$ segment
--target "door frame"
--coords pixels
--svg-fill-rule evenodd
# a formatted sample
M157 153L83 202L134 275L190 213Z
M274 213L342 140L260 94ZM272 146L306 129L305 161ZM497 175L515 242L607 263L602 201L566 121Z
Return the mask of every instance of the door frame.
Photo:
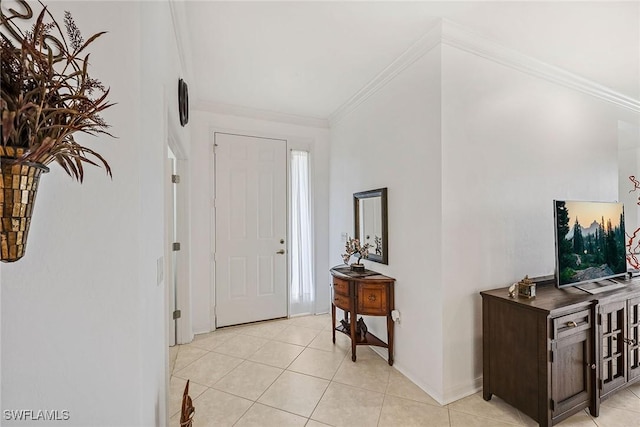
M209 140L209 193L211 201L210 206L210 250L209 275L210 283L209 287L210 303L209 330L213 332L216 328L216 315L215 311L216 303L215 263L216 241L215 192L215 133L223 133L270 139L280 139L286 141L286 153L287 199L286 217L287 229L286 245L287 269L287 318L291 315L290 299L291 281L289 269L290 261L290 250L289 246L290 232L290 220L289 216L290 198L290 151L294 149L307 150L313 159L315 144L315 139L311 137L281 134L246 128L241 129L210 126L208 130ZM315 167L312 160L309 166L310 180L311 207L313 228L312 236L315 240L315 199L314 195L315 185ZM314 313L316 310L317 300L314 304ZM316 284L316 297L317 295L317 282Z
M170 148L176 158L175 166L176 172L180 177L180 184L172 184L169 177L173 173L165 161L165 176L169 186L175 185L176 197L176 233L181 247L177 254L176 266L177 274L177 285L176 294L178 301L178 308L181 312L181 316L176 326L176 344L185 344L193 341L191 305L190 258L190 247L189 224L190 211L189 194L189 163L187 159L186 152L181 143L175 128L169 126L167 137L167 148ZM173 307L169 307L169 303L174 299L169 295L172 270L171 263L173 253L172 248L173 241L170 231L171 224L167 222L165 229L165 275L167 306L168 310L167 315L173 311ZM165 209L173 209L173 201L167 198Z

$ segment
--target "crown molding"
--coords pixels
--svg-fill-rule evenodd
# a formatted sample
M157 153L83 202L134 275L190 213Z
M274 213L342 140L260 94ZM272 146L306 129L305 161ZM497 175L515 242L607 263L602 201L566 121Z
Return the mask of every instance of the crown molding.
M436 25L430 28L424 36L415 43L366 85L329 116L329 126L334 126L367 99L378 91L405 69L432 49L443 44L459 49L559 85L585 93L640 114L640 100L625 95L605 86L556 66L544 62L497 43L467 28L446 19L439 19Z
M426 34L416 41L395 60L329 116L329 122L330 126L334 126L366 100L382 88L404 70L441 43L441 22L440 20L428 30Z
M197 111L236 116L261 120L278 122L301 126L328 129L329 127L329 121L326 119L296 115L235 105L206 101L197 100L192 109Z
M174 37L177 47L179 59L184 78L191 87L193 93L197 93L193 76L192 68L189 32L187 30L188 27L184 1L174 0L168 0L169 7L172 23Z
M499 44L485 37L447 19L443 19L441 38L443 44L462 50L551 82L591 95L636 112L640 112L640 100L622 94L610 88L556 66L552 65Z

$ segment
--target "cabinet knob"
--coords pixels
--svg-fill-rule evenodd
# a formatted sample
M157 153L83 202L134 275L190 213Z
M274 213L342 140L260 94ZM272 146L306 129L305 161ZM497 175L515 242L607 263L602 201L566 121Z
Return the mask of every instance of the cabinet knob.
M372 302L376 300L376 296L374 294L370 294L368 297L368 300Z
M589 365L589 366L591 370L595 370L596 369L596 365L594 364L593 364Z
M577 327L577 323L574 321L570 321L566 323L566 326L572 328L573 328Z

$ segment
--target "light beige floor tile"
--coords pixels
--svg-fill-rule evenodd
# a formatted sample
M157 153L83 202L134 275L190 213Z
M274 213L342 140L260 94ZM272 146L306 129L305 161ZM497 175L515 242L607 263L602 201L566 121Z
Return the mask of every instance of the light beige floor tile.
M588 410L583 410L562 421L559 427L596 427L597 424L595 423L594 418L589 415ZM525 424L532 427L537 427L539 424L527 416L523 415L523 419L525 416L527 421Z
M617 392L609 398L602 403L601 407L612 407L620 409L624 409L637 412L640 412L640 400L630 389L624 389ZM640 417L640 413L638 416Z
M176 414L170 417L169 424L170 427L180 427L180 415L181 414L177 413ZM195 425L195 420L194 423Z
M197 383L211 387L224 376L230 372L244 360L220 354L211 352L192 363L185 368L174 373L175 376L185 379L189 379Z
M393 368L390 373L388 386L386 392L388 394L394 396L412 400L437 406L442 406L425 392L402 374Z
M305 427L328 427L326 426L332 427L328 424L325 424L317 421L315 420L309 419Z
M244 415L254 402L213 389L209 389L192 402L196 411L193 418L194 422L194 427L220 427L231 426Z
M180 346L176 345L175 346L169 347L169 370L170 374L172 374L175 366L175 361L176 361Z
M279 341L297 345L306 346L319 334L320 330L303 327L294 325L290 325L272 339Z
M639 398L640 398L640 382L636 382L636 383L630 386L629 387L628 389L632 392Z
M243 358L245 359L249 357L265 344L269 341L266 339L245 335L238 334L216 347L213 351L235 357Z
M306 347L275 341L269 341L252 355L249 360L281 368L285 368L291 364Z
M208 351L197 347L194 347L189 344L179 346L179 348L174 365L174 371L179 371L208 353Z
M485 401L482 397L482 392L480 392L459 400L448 405L450 409L472 415L491 419L513 424L519 424L521 420L517 410L494 395L490 401Z
M521 421L521 425L523 425L527 427L538 427L539 425L540 424L525 414L518 410L517 412L520 417ZM587 414L587 413L583 411L579 414L574 415L579 418L580 414L588 417L586 418L590 418ZM589 426L593 427L593 425ZM578 420L578 418L575 419Z
M235 425L235 427L264 427L268 426L289 427L304 427L308 419L303 417L263 405L255 403L250 409Z
M440 407L387 395L385 397L378 425L380 427L405 427L414 426L419 427L427 425L431 427L449 427L449 410L445 407Z
M638 412L615 408L602 405L600 408L600 413L598 417L594 418L595 423L600 427L640 427L640 417Z
M210 351L214 349L223 343L227 341L236 335L236 333L230 331L220 330L216 330L216 331L206 334L197 335L191 345L197 347L205 349Z
M288 325L282 322L272 322L261 323L255 324L244 327L238 330L239 334L254 336L262 338L272 339L283 331Z
M450 422L450 426L453 427L513 427L518 424L509 423L482 417L478 415L473 415L460 412L451 409L449 410ZM590 427L596 427L594 425Z
M277 368L249 361L245 361L213 385L212 387L219 390L255 401L278 377L284 370Z
M344 354L351 351L351 343L350 338L340 332L336 332L336 344L333 343L332 334L331 330L322 330L307 347L315 348L320 350L336 352L341 352Z
M173 376L170 379L169 404L169 415L172 416L180 412L184 390L187 380ZM189 393L188 393L192 400L196 399L200 395L207 390L207 387L196 383L190 380L189 389Z
M358 426L376 426L381 412L384 396L384 394L357 388L332 382L329 386L316 408L312 414L311 419L335 426L355 427Z
M327 379L331 379L334 375L345 357L340 353L334 353L310 348L306 348L287 369L293 371L322 378Z
M348 359L341 364L333 379L333 381L357 387L379 392L384 393L387 387L390 374L393 369L381 357L375 358L366 358L358 359L355 363Z
M285 371L269 388L259 399L258 402L273 407L297 414L302 416L309 417L313 411L329 384L330 381L289 371Z
M308 328L321 330L331 327L331 317L325 313L324 315L310 316L303 316L295 318L293 322L294 325Z

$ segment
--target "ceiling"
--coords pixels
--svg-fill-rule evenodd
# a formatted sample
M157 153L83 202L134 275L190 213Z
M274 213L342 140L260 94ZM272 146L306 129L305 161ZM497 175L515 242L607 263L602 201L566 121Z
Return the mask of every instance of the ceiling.
M640 2L566 2L562 1L530 2L508 1L504 2L366 1L323 2L301 1L274 2L214 1L185 1L184 9L193 80L190 93L194 106L226 106L317 119L327 119L438 22L439 18L445 18L502 45L584 77L634 99L640 99Z

